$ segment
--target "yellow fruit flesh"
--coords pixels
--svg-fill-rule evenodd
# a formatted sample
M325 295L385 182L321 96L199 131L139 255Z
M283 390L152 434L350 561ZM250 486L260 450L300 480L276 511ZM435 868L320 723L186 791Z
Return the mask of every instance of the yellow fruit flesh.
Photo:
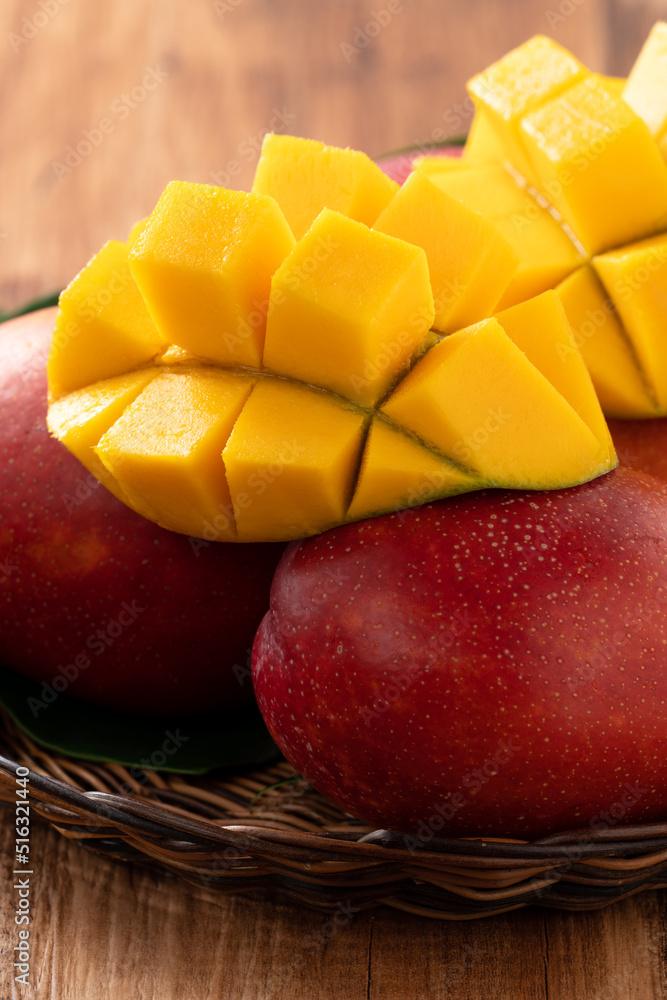
M100 380L124 373L149 362L162 352L166 344L155 327L129 269L127 245L110 240L60 295L56 326L47 365L50 398L55 399Z
M348 520L354 520L416 505L444 494L451 495L476 489L481 485L479 481L452 463L441 458L404 432L381 418L375 418L371 426L352 502L347 513Z
M258 382L230 436L222 455L234 507L239 540L297 538L322 531L339 523L344 519L354 482L355 470L360 454L366 417L340 400L322 391L275 379L265 379Z
M382 397L426 335L433 323L434 311L427 261L423 249L374 231L335 212L325 210L275 274L272 287L263 363L265 368L297 380L332 391L368 407Z
M629 75L622 95L624 100L647 125L653 137L660 143L667 135L667 22L657 22L650 33Z
M158 373L158 368L150 368L105 380L75 391L57 400L50 405L47 420L49 431L63 443L95 477L120 499L125 499L122 488L102 463L94 450L103 434L110 428L145 387Z
M426 354L381 409L393 421L413 431L419 438L490 485L544 489L585 481L599 474L601 468L611 468L616 462L600 463L600 444L571 406L517 348L494 318L448 337Z
M652 387L661 412L667 412L667 339L665 335L667 311L667 236L658 236L596 257L593 263L599 277L616 306L620 318L633 346L647 380Z
M377 220L374 229L422 247L426 253L435 305L434 328L443 333L452 332L490 316L509 283L518 265L518 255L494 224L445 193L422 174L416 173L410 177Z
M667 168L646 126L623 101L615 97L601 78L592 76L521 120L524 143L539 178L539 186L576 235L590 255L656 231L667 223Z
M130 254L132 273L165 340L220 365L257 367L261 364L271 277L295 243L291 232L275 201L267 196L227 190L208 185L172 181L167 187Z
M159 373L101 438L95 451L105 467L118 481L134 509L167 528L195 536L229 540L236 539L230 496L221 459L222 450L253 386L253 378L225 372L203 369Z
M638 358L620 321L613 302L600 282L592 266L586 265L569 276L556 290L563 305L571 327L574 341L589 371L603 411L609 417L621 418L652 417L658 415L657 405L641 372Z
M525 151L520 125L526 114L547 102L586 76L587 71L573 56L550 39L538 35L512 51L469 82L468 89L478 108L483 109L489 124L495 131L497 139L505 150L505 156L528 181L536 182L532 161Z
M369 226L373 225L377 217L398 189L398 184L386 176L370 158L360 151L327 146L314 140L270 133L265 137L253 184L253 191L272 196L280 206L297 240L301 240L323 208L329 208Z

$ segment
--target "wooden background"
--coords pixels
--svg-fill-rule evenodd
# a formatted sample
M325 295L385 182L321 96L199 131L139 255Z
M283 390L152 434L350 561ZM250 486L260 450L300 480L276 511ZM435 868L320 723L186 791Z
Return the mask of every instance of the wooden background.
M271 127L377 153L431 137L437 129L450 134L465 132L470 118L463 84L470 75L536 31L550 34L598 71L626 74L654 19L667 17L666 0L401 0L333 0L1 0L0 11L0 310L63 286L106 238L124 238L131 224L151 209L166 181L175 177L242 187L250 183L263 131ZM575 915L531 910L476 922L429 922L388 910L357 916L329 938L322 916L266 900L225 897L212 901L186 885L97 859L41 826L33 831L32 856L40 860L33 898L34 993L15 986L11 966L16 938L9 817L0 810L0 1000L30 995L51 1000L143 1000L180 998L394 1000L418 999L652 1000L666 997L667 893L648 893L601 912ZM315 934L327 939L310 960L294 962ZM395 11L378 33L373 25Z

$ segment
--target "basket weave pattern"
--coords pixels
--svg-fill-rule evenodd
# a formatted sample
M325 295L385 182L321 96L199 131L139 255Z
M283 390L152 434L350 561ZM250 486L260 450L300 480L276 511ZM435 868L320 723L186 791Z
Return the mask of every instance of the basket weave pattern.
M532 905L571 909L594 909L643 890L667 886L667 823L575 831L530 843L500 839L433 839L417 844L391 832L374 830L351 818L297 777L285 761L264 770L222 777L169 774L80 761L39 748L4 714L0 726L0 801L15 801L17 767L29 767L30 808L66 836L106 856L166 868L191 882L221 891L269 890L278 895L326 911L345 903L359 910L385 905L440 919L468 919Z

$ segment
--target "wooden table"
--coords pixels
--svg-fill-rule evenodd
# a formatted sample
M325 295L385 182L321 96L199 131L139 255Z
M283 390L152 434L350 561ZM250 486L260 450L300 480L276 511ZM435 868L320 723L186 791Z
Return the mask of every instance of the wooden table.
M388 3L356 0L108 0L105 4L72 0L4 0L0 9L2 112L0 119L0 308L10 308L35 295L60 288L108 237L124 237L133 222L150 210L165 182L174 177L244 186L250 182L262 133L271 127L379 152L429 138L438 129L452 135L466 130L470 117L463 84L468 76L533 33L548 32L594 68L609 73L626 73L653 20L665 14L665 2L652 0L404 0L377 34L368 24L387 17ZM474 922L430 922L389 910L357 915L332 936L323 935L324 917L264 898L206 897L189 886L89 855L42 825L33 830L32 856L40 860L33 894L34 994L15 986L11 966L16 930L13 920L11 827L0 825L0 999L32 995L55 1000L225 998L240 1000L461 998L579 1000L650 1000L667 996L665 952L667 893L648 893L605 910L583 915L527 910ZM324 942L306 963L292 960L319 933Z

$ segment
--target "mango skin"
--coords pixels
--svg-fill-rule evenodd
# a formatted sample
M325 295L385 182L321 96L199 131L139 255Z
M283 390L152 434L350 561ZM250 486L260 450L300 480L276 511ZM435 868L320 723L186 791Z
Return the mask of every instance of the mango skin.
M273 737L300 775L344 809L372 825L410 834L416 848L427 848L434 836L501 836L530 839L581 827L586 834L612 825L663 820L667 812L667 777L661 764L667 753L667 676L663 664L667 635L667 485L625 468L583 486L553 493L483 493L439 502L336 529L289 547L275 575L270 610L260 628L253 649L253 679L259 704Z
M285 546L278 544L232 545L189 541L185 536L169 532L136 514L100 485L46 429L46 364L56 309L49 309L0 325L0 660L2 664L50 685L81 654L90 662L66 688L67 693L109 707L154 714L210 712L253 701L247 666L253 635L266 609L272 575ZM124 622L135 618L115 636L106 629L122 615Z

